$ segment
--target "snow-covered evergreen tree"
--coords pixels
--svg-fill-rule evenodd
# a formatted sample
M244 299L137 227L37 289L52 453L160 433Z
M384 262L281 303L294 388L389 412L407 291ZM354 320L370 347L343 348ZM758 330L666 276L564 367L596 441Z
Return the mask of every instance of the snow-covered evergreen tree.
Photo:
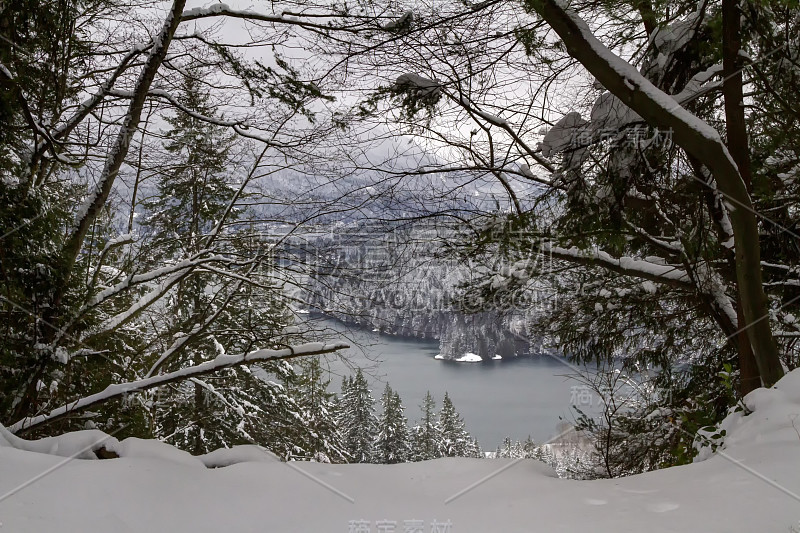
M529 435L525 441L521 442L512 440L508 435L504 439L502 444L496 448L495 456L499 458L511 458L515 459L519 458L539 460L548 464L553 464L552 455L547 445L537 445Z
M436 407L435 401L429 390L420 407L422 414L420 421L412 428L412 460L419 461L434 459L443 456L440 448L441 436L441 431L436 419L435 411Z
M497 447L495 454L496 458L509 458L516 459L525 457L525 453L521 444L517 441L513 441L508 435L503 441L502 444Z
M378 428L378 434L376 440L376 462L390 464L404 462L410 458L411 450L407 421L399 394L391 389L387 382L381 401L383 411L379 419Z
M359 368L354 378L344 380L342 394L338 410L339 418L338 422L345 448L352 462L365 463L373 462L375 458L375 444L377 433L377 420L374 407L375 402L367 381L361 370Z
M477 444L467 431L466 426L461 416L456 410L454 404L446 391L441 410L439 414L438 424L440 433L440 442L439 447L442 454L447 457L474 457L478 453Z
M324 376L324 371L318 357L313 357L300 362L299 366L300 370L294 386L291 390L291 395L300 408L301 421L297 426L302 432L302 437L297 439L295 444L302 449L305 457L321 462L341 462L347 459L347 452L338 427L336 417L336 406L333 393L328 392L329 379Z
M290 421L302 419L301 409L288 394L285 387L297 377L289 366L267 362L257 368L237 367L162 388L151 405L157 436L196 455L236 444L255 443L271 447L277 454L292 455L306 452L301 443L289 441ZM167 351L179 339L186 341L157 365L166 371L196 365L228 353L240 353L277 344L287 320L281 289L272 287L269 270L271 265L255 262L238 278L223 276L211 269L196 269L169 290L165 307L151 310L149 316L151 343ZM146 260L153 268L177 263L202 254L237 193L229 167L233 138L224 128L199 119L188 113L180 112L166 119L170 127L164 134L166 159L158 166L154 194L144 203L145 215L142 225L146 238L143 250ZM263 245L252 231L240 230L217 235L217 255L225 253L233 260L237 257L263 257L259 250ZM178 99L187 110L205 116L214 116L214 110L201 84L202 72L190 71L183 77ZM229 220L240 218L241 213L234 207Z
M201 252L207 231L222 215L234 192L226 179L225 170L232 139L220 128L199 120L184 112L165 118L170 127L164 134L166 140L163 145L167 158L159 167L155 195L145 202L146 216L142 224L148 236L145 250L152 265L173 263ZM210 422L223 419L218 411L220 375L202 381L186 382L162 389L156 404L157 435L195 454L203 453L224 443L224 439L218 439L205 426ZM196 273L180 281L168 296L168 307L158 319L157 329L178 338L200 326L211 312L213 288L220 280L211 273ZM226 351L213 335L196 339L185 353L169 362L167 368L178 367L183 364L198 364ZM200 114L211 113L207 94L202 91L196 71L183 77L179 95L180 102L189 110Z

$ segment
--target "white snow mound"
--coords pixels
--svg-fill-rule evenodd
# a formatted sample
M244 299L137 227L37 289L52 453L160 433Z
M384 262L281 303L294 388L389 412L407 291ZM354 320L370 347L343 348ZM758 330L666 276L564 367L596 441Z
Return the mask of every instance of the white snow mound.
M176 448L166 443L154 440L131 437L124 440L106 449L116 452L121 458L150 459L178 464L182 464L195 467L204 467L202 461L197 457L193 456L187 452Z
M263 447L254 445L243 445L230 448L222 448L197 457L208 468L221 468L244 462L262 462L269 463L280 462L280 460L275 454Z
M454 458L392 465L337 465L308 462L264 462L261 450L238 448L220 451L187 461L185 454L137 439L127 439L116 448L125 456L119 459L84 461L51 456L94 442L101 432L81 432L30 443L0 430L0 482L0 517L3 531L23 532L150 531L190 532L245 531L305 532L369 531L445 531L451 533L557 531L593 531L623 533L694 531L713 532L800 531L800 370L795 370L771 389L756 390L743 400L752 413L733 412L720 424L727 432L723 448L692 464L614 480L574 481L555 478L548 466L532 460ZM196 463L219 466L230 464L227 468L198 468Z

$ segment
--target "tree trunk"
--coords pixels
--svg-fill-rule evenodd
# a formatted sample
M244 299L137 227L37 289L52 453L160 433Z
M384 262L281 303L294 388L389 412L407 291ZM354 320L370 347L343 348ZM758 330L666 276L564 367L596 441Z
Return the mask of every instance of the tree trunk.
M134 93L116 139L107 156L104 168L98 178L96 187L87 198L83 207L78 210L78 216L67 238L58 260L54 265L56 272L50 287L52 295L49 299L49 306L43 313L42 319L43 329L43 344L49 344L60 335L61 320L64 316L62 308L62 300L68 289L71 277L88 231L100 213L109 195L116 177L127 155L130 141L140 122L143 108L152 82L165 57L173 36L181 20L181 16L186 0L175 0L136 83ZM35 363L30 371L31 380L22 399L13 411L13 417L17 418L32 412L38 395L36 384L44 373L50 360L50 354L45 354Z
M735 242L736 272L744 319L743 324L751 343L763 385L770 387L784 375L768 316L767 301L762 284L758 227L750 198L739 170L716 130L680 106L673 98L657 88L631 65L614 54L597 40L582 20L573 13L564 10L558 0L528 0L529 5L559 34L571 56L575 58L613 94L655 128L671 132L676 143L688 153L698 158L711 172L721 192L733 207L730 213Z
M88 229L99 214L107 199L117 175L127 155L130 141L140 122L143 108L151 85L165 57L174 34L181 21L181 16L186 0L174 0L173 4L137 81L132 98L116 139L108 154L103 171L98 178L96 188L91 192L77 218L62 252L62 279L59 286L55 288L54 306L58 308L75 262L78 257Z
M741 47L741 35L740 12L737 0L722 0L723 44L723 91L726 120L727 146L737 166L748 193L752 190L752 174L744 109L740 51ZM743 396L762 385L758 368L748 334L740 326L736 336L738 347L740 378L739 395ZM745 323L740 291L737 290L737 313L740 325Z

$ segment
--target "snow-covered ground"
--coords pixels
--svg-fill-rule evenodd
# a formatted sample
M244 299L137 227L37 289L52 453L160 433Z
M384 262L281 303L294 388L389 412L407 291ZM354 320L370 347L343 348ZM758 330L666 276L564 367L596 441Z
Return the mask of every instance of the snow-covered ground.
M313 463L283 463L254 447L220 451L198 458L157 442L129 438L118 444L112 437L102 444L123 457L106 460L64 459L89 442L98 441L98 432L73 434L34 445L0 435L0 532L248 532L447 531L453 533L588 531L619 532L800 532L800 371L795 371L778 384L775 390L757 390L745 399L753 414L734 413L723 422L727 433L723 450L694 464L615 480L579 481L557 479L545 464L533 461L450 459L394 465L332 465Z

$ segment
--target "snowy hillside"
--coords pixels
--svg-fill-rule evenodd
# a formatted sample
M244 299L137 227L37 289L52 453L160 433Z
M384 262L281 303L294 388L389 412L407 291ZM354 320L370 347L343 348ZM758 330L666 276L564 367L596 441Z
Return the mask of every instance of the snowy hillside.
M800 370L781 379L775 390L759 389L744 399L752 414L733 413L722 423L727 433L724 448L702 462L622 479L587 481L558 480L544 464L533 461L450 459L392 465L333 465L313 463L283 463L251 446L216 452L197 458L154 441L106 439L101 445L123 457L109 460L68 460L58 455L76 454L86 442L98 441L98 432L77 433L33 445L6 434L0 441L0 518L3 532L129 532L150 531L191 532L211 531L252 532L447 531L451 533L478 532L585 531L632 532L656 531L783 532L800 530L800 406ZM51 452L47 454L18 449L10 445Z

